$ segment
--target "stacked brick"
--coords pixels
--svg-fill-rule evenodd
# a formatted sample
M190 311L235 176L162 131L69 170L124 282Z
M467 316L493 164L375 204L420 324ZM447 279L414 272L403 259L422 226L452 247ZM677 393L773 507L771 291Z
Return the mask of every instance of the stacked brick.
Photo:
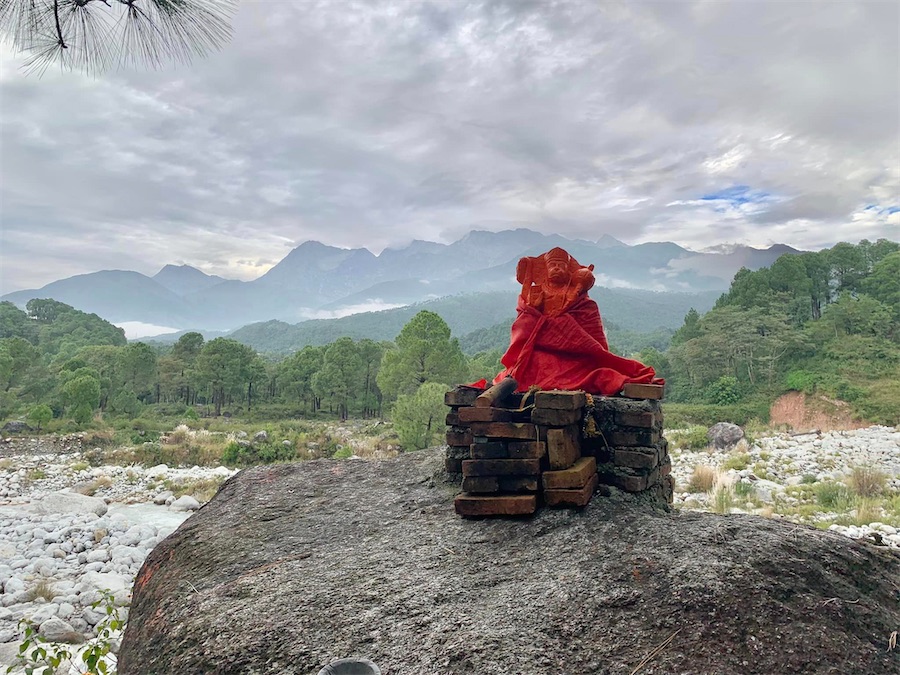
M451 409L448 415L446 470L461 481L463 492L455 499L455 509L462 516L526 515L534 513L540 504L561 507L584 507L601 484L611 485L630 492L647 492L660 501L671 503L672 490L667 445L662 435L662 415L658 400L637 400L615 397L589 397L584 392L556 391L537 391L522 409L522 394L512 394L490 404L478 398L483 390L466 387L458 387L446 394L445 402ZM662 395L660 389L641 389L639 395Z
M650 389L651 385L626 385L624 396L610 397L595 396L587 413L594 423L586 426L597 430L584 436L583 453L596 457L600 484L613 486L631 493L645 493L664 504L672 504L674 487L667 441L663 435L663 411L659 400L663 389Z

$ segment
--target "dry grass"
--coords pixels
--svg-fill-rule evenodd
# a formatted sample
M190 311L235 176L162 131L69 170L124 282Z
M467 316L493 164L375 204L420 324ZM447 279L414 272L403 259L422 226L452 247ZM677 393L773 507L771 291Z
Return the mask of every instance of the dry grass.
M888 477L885 473L871 466L855 466L852 470L850 475L847 480L847 484L856 495L863 498L877 497L883 494L887 486Z
M713 467L705 465L696 465L688 484L688 491L694 493L709 492L716 483L718 476L717 470Z
M184 495L188 495L193 497L202 504L208 502L215 494L220 486L227 478L218 476L213 478L200 479L183 482L176 482L166 481L164 484L167 489L172 491L173 495L177 498Z
M91 496L95 494L99 489L111 486L113 482L109 476L102 476L95 479L79 483L72 487L73 491L84 495Z
M718 476L711 491L711 506L714 512L721 515L728 514L734 505L735 497L734 491L726 476Z
M853 520L856 525L861 526L882 520L882 510L880 500L874 499L865 499L860 499L855 510L856 514Z
M25 602L33 602L35 599L40 598L50 601L58 594L51 581L47 580L41 580L34 586L28 589Z

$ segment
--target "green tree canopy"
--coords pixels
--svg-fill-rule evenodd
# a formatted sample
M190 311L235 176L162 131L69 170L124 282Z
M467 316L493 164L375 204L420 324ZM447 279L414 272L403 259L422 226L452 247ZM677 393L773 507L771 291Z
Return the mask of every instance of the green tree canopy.
M444 395L449 386L439 383L429 382L423 384L412 394L401 394L393 406L392 420L402 447L406 450L417 450L426 448L440 442L445 430L444 421L446 410L444 403Z
M417 314L405 325L396 339L396 348L385 352L377 379L378 385L384 396L390 399L404 393L414 393L425 382L447 382L458 383L466 379L467 373L466 360L457 340L451 337L450 328L438 314L423 310Z

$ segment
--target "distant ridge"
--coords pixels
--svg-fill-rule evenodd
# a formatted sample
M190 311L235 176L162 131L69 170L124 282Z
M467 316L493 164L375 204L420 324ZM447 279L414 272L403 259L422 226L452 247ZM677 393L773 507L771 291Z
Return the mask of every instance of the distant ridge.
M181 329L224 331L257 322L275 320L291 324L319 317L432 301L439 298L464 294L516 291L515 266L521 256L539 254L555 246L563 246L583 264L594 264L598 287L688 292L724 292L735 272L744 267L755 269L772 264L779 255L796 250L782 245L763 250L743 246L730 248L727 253L693 252L671 242L653 242L630 246L604 233L593 241L543 234L522 228L497 232L474 230L450 245L416 240L402 248L389 248L376 255L364 248L343 249L308 240L292 250L285 258L256 280L244 282L208 275L190 265L166 265L152 278L136 272L102 271L59 280L39 289L14 292L1 298L23 305L33 297L50 297L117 322L135 321Z

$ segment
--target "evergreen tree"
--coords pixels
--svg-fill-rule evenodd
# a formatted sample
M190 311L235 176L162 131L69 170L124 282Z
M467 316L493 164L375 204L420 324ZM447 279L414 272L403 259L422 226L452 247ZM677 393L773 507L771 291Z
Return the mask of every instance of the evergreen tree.
M465 380L467 375L466 360L456 339L451 337L450 329L441 317L433 312L423 310L414 316L402 329L396 340L396 348L385 352L377 380L379 387L386 398L391 399L405 393L414 393L425 382L451 382L455 384Z

